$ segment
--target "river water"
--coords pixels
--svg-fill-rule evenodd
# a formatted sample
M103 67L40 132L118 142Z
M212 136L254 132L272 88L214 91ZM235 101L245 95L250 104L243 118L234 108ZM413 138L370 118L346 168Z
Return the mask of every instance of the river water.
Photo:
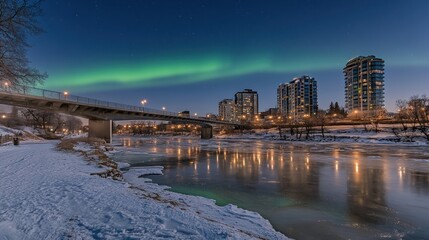
M164 176L148 176L156 183L170 186L172 191L215 199L218 205L234 204L242 208L257 212L270 221L274 228L287 236L298 239L429 239L429 146L419 146L379 144L313 143L299 143L259 140L222 139L204 140L188 137L170 137L144 138L127 137L114 139L114 144L124 150L114 156L115 160L129 163L133 167L159 165L164 166Z

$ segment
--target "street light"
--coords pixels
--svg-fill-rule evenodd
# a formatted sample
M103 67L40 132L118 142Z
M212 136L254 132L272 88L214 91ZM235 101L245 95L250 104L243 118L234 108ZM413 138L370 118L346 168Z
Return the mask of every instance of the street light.
M6 117L6 115L2 115L2 119L5 119Z
M199 114L195 113L194 112L194 116L197 116Z
M63 94L65 99L67 100L67 97L69 93L67 92L69 91L64 91Z
M4 87L7 92L9 89L9 83L8 82L4 82Z
M358 110L354 110L355 118L357 121L358 117Z
M144 98L142 101L141 99L141 104L144 106L147 102L146 98L145 100Z
M162 107L162 110L165 111L166 109L166 107Z

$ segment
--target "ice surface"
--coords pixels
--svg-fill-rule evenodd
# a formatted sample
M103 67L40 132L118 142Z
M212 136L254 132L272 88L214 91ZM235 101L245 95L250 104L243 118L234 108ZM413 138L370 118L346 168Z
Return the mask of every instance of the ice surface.
M115 162L118 164L118 168L120 169L129 168L131 165L129 163L121 162Z

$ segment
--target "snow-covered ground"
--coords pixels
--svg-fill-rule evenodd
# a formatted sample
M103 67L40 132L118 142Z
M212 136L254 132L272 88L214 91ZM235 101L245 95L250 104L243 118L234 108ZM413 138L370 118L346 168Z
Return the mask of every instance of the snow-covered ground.
M427 140L418 131L412 134L412 141L408 138L397 136L393 133L392 128L400 128L399 125L386 124L379 127L378 131L374 131L369 125L366 130L363 125L329 126L325 127L324 138L322 135L319 127L314 127L309 139L305 139L305 133L304 129L299 139L296 135L296 131L294 135L290 135L290 129L286 128L282 128L282 137L280 137L279 128L261 129L257 129L250 131L245 131L241 134L215 135L215 138L224 139L252 139L289 141L322 142L335 142L352 143L356 142L361 143L368 143L372 144L376 143L385 144L399 144L422 145L428 145Z
M19 133L21 131L17 130L3 126L4 125L0 125L0 135L4 136L8 135L12 136Z
M141 177L142 174L159 174L161 169L157 167L150 169L132 169L124 174L125 181L116 181L95 176L90 174L101 170L96 165L90 164L77 154L61 152L55 149L56 142L41 142L37 143L24 143L18 146L0 146L0 239L159 239L163 238L192 239L286 239L286 237L273 229L269 222L256 213L244 210L232 205L222 207L216 206L212 200L165 191L165 187L156 185ZM78 149L87 149L82 144Z

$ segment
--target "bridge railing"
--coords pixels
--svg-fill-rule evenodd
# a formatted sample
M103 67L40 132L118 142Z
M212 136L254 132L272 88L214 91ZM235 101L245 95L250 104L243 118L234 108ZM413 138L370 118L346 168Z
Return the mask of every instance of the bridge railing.
M2 84L0 87L0 92L6 92L11 94L15 94L33 96L40 97L45 99L49 99L58 100L69 102L85 104L96 106L106 107L111 108L122 110L134 111L138 111L148 113L173 116L179 116L178 113L161 110L154 109L143 107L124 104L106 101L90 98L73 95L71 95L65 92L60 92L37 88L36 87L22 86L17 85L11 86ZM188 118L199 118L191 116Z

